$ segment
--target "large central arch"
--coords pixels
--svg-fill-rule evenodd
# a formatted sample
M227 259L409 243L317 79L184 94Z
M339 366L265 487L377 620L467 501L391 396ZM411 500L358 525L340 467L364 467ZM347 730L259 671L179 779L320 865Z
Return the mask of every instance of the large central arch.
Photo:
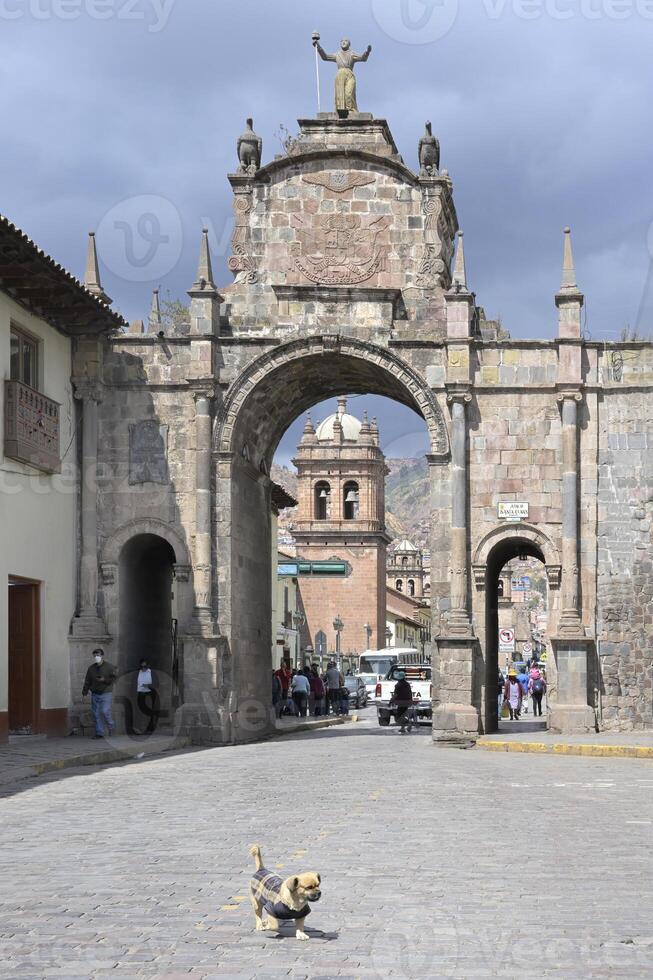
M409 406L424 418L429 432L431 459L443 463L448 459L448 433L440 405L422 376L392 351L348 337L335 335L308 338L280 345L253 360L228 389L216 420L213 441L216 477L216 528L217 608L220 633L227 639L232 657L236 698L234 722L241 737L256 737L269 722L258 706L270 703L271 598L272 550L269 466L284 430L304 411L327 397L348 393L382 394Z

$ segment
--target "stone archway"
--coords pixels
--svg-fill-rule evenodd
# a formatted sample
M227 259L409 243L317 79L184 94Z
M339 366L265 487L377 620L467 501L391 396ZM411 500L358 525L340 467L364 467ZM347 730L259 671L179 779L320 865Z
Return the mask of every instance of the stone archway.
M230 387L217 418L214 435L214 455L216 467L216 514L217 610L220 633L227 639L232 657L236 703L232 721L235 738L259 737L269 725L269 651L271 647L271 520L269 466L279 440L292 421L316 403L328 397L348 393L370 393L384 395L406 404L422 416L429 432L432 464L438 471L447 470L448 452L448 434L442 411L430 388L415 370L393 352L353 338L337 336L312 337L279 346L252 362Z
M483 731L496 731L498 702L494 694L498 669L498 600L500 571L507 562L523 553L540 560L544 566L549 584L550 633L554 632L557 619L561 568L559 552L553 542L540 528L524 523L495 527L481 539L474 552L472 564L474 587L472 610L480 648L479 676L475 679L476 697L479 701ZM555 664L551 657L549 680L551 693L555 692Z
M134 671L141 656L148 657L157 676L162 706L170 719L176 696L176 652L173 648L173 618L175 636L183 634L188 629L193 607L190 555L182 532L176 527L156 518L141 518L124 523L105 541L100 558L100 598L112 646L114 661L122 678L116 686L117 717L119 722L132 717Z

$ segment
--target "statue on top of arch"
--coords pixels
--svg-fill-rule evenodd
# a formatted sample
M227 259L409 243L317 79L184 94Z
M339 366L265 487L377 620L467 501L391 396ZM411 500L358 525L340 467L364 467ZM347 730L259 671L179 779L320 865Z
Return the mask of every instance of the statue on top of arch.
M335 110L342 117L347 117L350 112L359 112L356 97L356 79L353 69L355 63L367 61L372 49L370 44L362 54L352 51L349 39L345 38L341 41L339 50L332 54L326 53L320 44L320 36L317 32L312 35L312 42L322 60L335 62L338 68L335 79Z

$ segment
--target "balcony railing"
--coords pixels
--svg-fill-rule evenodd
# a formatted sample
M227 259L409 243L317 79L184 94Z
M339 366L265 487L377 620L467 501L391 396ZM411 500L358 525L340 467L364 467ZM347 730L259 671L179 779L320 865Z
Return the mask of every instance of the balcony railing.
M53 473L60 472L61 467L59 443L60 437L59 403L58 403L19 381L5 381L5 431L4 456L28 464L44 472Z

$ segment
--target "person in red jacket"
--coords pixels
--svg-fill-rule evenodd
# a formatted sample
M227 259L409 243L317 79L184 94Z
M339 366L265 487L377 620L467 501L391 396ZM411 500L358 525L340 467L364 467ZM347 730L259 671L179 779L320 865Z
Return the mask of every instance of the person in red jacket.
M310 682L311 698L313 702L313 715L317 717L324 715L325 699L326 692L324 683L319 674L317 667L314 665L311 669Z
M284 708L288 708L289 692L292 675L289 663L285 661L283 661L280 667L275 673L279 680L281 685L281 696L282 712ZM294 713L294 708L291 708L291 713Z

